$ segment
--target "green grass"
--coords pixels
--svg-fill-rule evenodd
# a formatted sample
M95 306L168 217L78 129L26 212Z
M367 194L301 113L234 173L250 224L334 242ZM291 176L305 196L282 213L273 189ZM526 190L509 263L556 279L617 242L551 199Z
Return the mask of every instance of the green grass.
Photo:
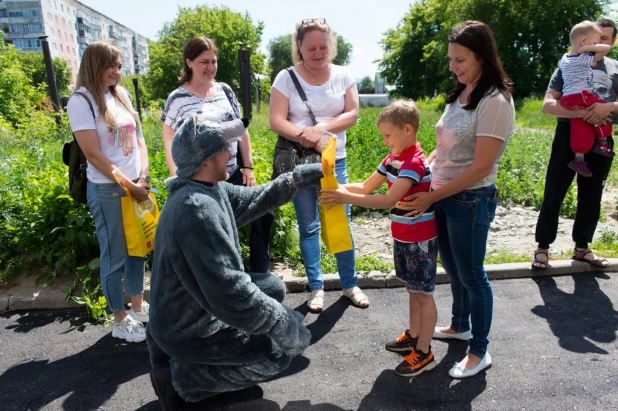
M606 229L602 231L600 239L594 242L589 246L594 252L607 258L618 258L618 234L612 230Z
M487 252L485 257L484 264L496 264L513 263L530 262L530 256L526 254L514 254L510 253L505 249L500 249Z
M543 99L527 98L515 100L516 114L516 126L526 128L551 130L552 132L556 125L556 118L547 114L542 113L542 105Z

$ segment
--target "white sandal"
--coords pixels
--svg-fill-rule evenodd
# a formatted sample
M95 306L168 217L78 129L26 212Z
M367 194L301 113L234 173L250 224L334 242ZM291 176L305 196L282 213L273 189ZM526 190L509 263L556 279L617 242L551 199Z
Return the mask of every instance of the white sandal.
M310 295L307 301L307 305L311 313L321 313L323 309L324 301L324 292L323 288L318 290L313 290Z
M343 295L349 298L355 306L361 308L365 308L369 307L369 300L367 296L363 293L359 287L350 287L352 288L347 288L343 290ZM360 304L366 301L366 305Z

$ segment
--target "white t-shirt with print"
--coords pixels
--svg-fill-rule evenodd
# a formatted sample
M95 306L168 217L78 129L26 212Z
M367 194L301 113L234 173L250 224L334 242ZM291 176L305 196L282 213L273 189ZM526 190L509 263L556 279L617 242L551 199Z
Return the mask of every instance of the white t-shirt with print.
M307 97L308 102L315 116L318 123L324 123L343 113L345 105L345 94L349 88L355 84L355 80L346 67L331 65L331 72L328 81L319 86L310 85L302 79L295 67L293 69ZM288 121L301 128L308 127L313 125L310 117L287 70L281 70L274 81L272 87L283 94L289 101ZM346 158L346 132L342 131L337 134L337 144L336 159Z
M106 93L104 97L107 108L115 117L118 127L110 132L103 118L100 118L97 104L88 90L82 87L75 91L83 92L91 101L96 118L94 118L87 102L79 95L74 95L68 100L67 111L71 126L73 132L88 130L96 130L99 140L100 152L107 158L128 178L132 180L139 178L141 170L141 158L137 143L137 138L143 138L141 130L137 125L132 115L114 98L110 92ZM99 184L106 183L115 183L99 171L88 160L87 177L91 182ZM128 93L121 87L116 87L120 94L129 107L133 110Z
M479 181L468 189L474 189L489 186L495 182L497 177L498 164L508 141L514 129L515 110L512 98L508 99L497 90L482 98L475 110L464 110L458 99L454 102L446 106L445 110L435 128L437 143L435 160L431 163L432 181L432 189L438 189L448 183L460 174L463 170L471 165L475 158L476 136L494 137L503 141L499 154L488 176Z

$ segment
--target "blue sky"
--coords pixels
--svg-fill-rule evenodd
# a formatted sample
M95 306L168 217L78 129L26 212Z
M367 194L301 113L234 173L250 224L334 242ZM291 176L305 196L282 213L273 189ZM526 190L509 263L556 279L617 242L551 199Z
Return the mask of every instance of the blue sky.
M349 68L357 79L367 75L373 78L377 67L373 61L382 57L382 50L378 42L383 38L383 33L390 28L395 28L403 16L410 8L411 0L389 0L384 2L361 0L313 0L304 2L279 0L227 0L219 3L215 2L209 4L224 4L232 10L241 13L248 12L254 23L261 20L265 26L262 38L262 47L264 52L269 41L277 36L292 33L297 22L305 18L324 17L334 31L341 35L355 47ZM178 7L194 7L205 2L185 0L170 1L166 0L80 0L81 2L145 36L153 40L165 22L171 21L176 17Z

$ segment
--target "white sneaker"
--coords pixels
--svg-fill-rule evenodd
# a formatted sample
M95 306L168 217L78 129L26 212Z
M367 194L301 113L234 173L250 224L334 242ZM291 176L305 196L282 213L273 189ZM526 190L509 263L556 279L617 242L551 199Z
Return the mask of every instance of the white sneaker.
M112 337L123 339L129 342L141 342L146 339L145 328L143 324L139 322L134 320L128 313L121 323L114 322L112 333Z
M132 307L129 311L129 315L135 320L142 323L147 323L149 320L149 304L145 301L143 301L140 310L135 310L134 311Z

